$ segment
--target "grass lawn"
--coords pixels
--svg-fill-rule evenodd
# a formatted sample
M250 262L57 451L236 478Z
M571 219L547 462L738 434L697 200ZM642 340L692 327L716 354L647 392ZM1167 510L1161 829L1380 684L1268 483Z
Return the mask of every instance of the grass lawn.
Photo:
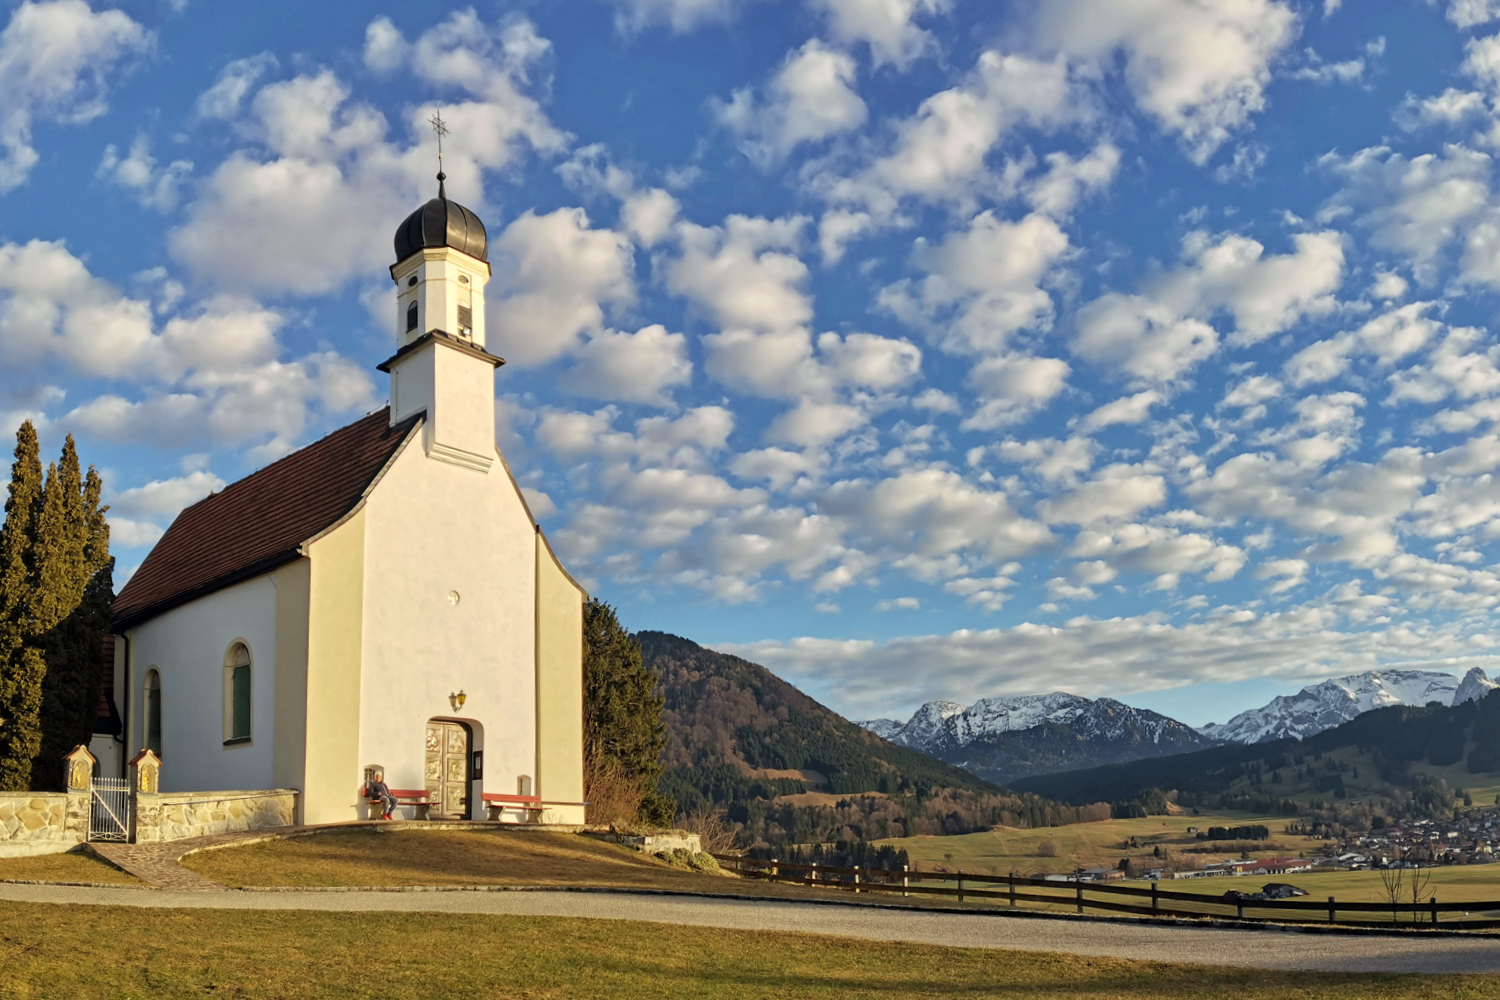
M767 895L805 899L808 892L836 892L773 884L676 868L623 846L574 834L547 832L425 830L375 827L332 832L203 852L182 859L183 865L227 886L362 886L465 885L598 886Z
M705 998L1023 997L1050 1000L1153 1000L1157 997L1253 1000L1478 1000L1500 994L1500 977L1434 977L1263 972L1019 952L988 951L613 921L437 914L270 912L216 910L149 911L127 908L8 904L0 930L0 998L67 997L156 998L216 996L238 998L333 997L432 998L436 997Z
M1249 813L1207 812L1201 815L1157 816L1035 829L997 827L989 831L959 836L923 836L879 841L906 850L910 858L926 870L938 864L948 869L1000 874L1012 871L1025 875L1072 871L1077 864L1085 867L1114 866L1122 857L1133 857L1148 865L1162 863L1152 857L1153 846L1176 852L1209 845L1187 832L1188 827L1263 825L1268 828L1275 853L1290 856L1321 851L1325 841L1282 833L1289 820L1285 817L1267 817ZM1238 857L1238 853L1190 855L1208 862ZM1041 846L1048 840L1056 846L1056 856L1043 856ZM1141 846L1133 848L1126 845L1134 837Z
M79 852L13 858L0 858L0 881L40 881L124 884L142 885L139 880L91 854Z
M1287 882L1307 890L1311 899L1322 902L1332 895L1340 902L1388 902L1379 871L1303 873L1261 878L1245 877L1164 881L1162 889L1218 896L1231 889L1252 892L1268 881ZM1457 866L1424 870L1422 875L1430 875L1430 881L1422 893L1423 900L1435 895L1440 902L1500 902L1500 865ZM1475 910L1473 916L1494 916L1494 912ZM1460 915L1444 913L1442 919L1461 919ZM1374 920L1383 922L1390 917L1370 916ZM1248 915L1260 915L1258 911L1247 909ZM1413 872L1407 871L1404 876L1409 880ZM1141 885L1146 883L1124 883L1132 885ZM1411 898L1408 887L1406 898Z

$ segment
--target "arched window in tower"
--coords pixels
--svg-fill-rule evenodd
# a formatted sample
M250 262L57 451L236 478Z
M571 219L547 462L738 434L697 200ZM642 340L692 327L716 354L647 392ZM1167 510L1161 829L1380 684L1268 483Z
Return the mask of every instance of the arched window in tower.
M252 735L252 716L251 705L252 683L252 659L248 648L243 642L234 642L225 657L223 679L224 683L223 702L224 746L231 746L250 743Z
M162 745L162 696L159 671L154 668L148 670L145 680L143 704L144 708L145 746L160 758L163 756Z
M418 326L418 305L416 301L412 301L407 308L406 319L406 331L409 332L416 330Z

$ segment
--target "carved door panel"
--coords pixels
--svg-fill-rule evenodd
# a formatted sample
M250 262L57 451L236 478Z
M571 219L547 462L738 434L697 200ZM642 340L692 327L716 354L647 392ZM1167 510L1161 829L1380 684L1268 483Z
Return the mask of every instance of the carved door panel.
M425 784L431 803L429 815L434 818L458 819L468 817L469 782L468 777L469 745L469 731L462 724L431 719L427 724L425 744Z

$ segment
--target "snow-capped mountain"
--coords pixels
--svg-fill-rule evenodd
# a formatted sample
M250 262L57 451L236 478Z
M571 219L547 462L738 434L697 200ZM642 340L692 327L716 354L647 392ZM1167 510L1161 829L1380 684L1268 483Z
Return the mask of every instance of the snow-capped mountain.
M1470 669L1459 684L1451 704L1456 706L1465 702L1480 699L1496 688L1500 688L1500 684L1488 678L1484 670L1478 667Z
M1133 708L1108 698L1093 700L1061 692L1042 695L983 699L968 707L949 701L927 702L905 724L888 718L859 723L885 739L929 754L1000 783L1032 775L1189 751L1215 744L1217 740L1201 735L1188 726L1154 712Z
M1240 713L1223 724L1214 723L1199 728L1199 733L1224 742L1254 743L1291 737L1304 738L1345 723L1368 711L1398 705L1420 706L1436 700L1445 706L1458 703L1461 692L1465 701L1480 696L1496 686L1476 667L1461 682L1453 675L1439 672L1398 670L1368 672L1329 680L1303 688L1297 695L1277 697L1265 706Z

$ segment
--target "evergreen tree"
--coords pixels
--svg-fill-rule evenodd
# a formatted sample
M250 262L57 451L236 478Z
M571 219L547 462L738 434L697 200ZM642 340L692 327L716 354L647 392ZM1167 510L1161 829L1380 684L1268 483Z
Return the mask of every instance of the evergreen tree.
M52 623L39 637L46 665L41 716L42 744L32 781L33 789L60 788L61 771L48 765L92 738L102 672L101 651L112 602L112 561L108 555L109 530L100 501L102 482L93 467L81 478L75 444L69 435L57 471L49 470L38 537L38 586L46 605L43 623Z
M586 606L584 617L585 665L585 758L587 793L595 817L609 822L616 819L639 820L659 826L673 822L677 804L657 791L657 781L662 771L661 754L666 744L666 728L661 718L664 699L656 693L657 676L644 666L640 646L621 626L613 608L595 598ZM636 814L628 816L602 815L612 809Z
M33 763L41 748L40 714L45 666L42 650L29 641L35 634L33 625L35 589L34 571L37 528L42 505L43 483L36 428L28 420L18 431L3 525L0 529L0 791L24 791L30 787Z
M0 790L43 790L61 787L61 756L91 739L100 686L102 638L108 629L113 590L106 507L101 505L102 482L93 468L83 477L71 435L66 441L61 458L42 475L35 428L28 422L19 429L4 526L0 530L0 719Z

